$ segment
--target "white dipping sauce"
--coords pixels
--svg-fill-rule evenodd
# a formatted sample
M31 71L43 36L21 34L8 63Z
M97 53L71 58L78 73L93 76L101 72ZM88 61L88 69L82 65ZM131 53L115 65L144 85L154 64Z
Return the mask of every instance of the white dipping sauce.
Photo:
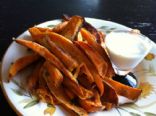
M118 32L118 31L116 32L112 32L106 36L105 40L106 48L109 54L111 60L119 69L124 70L129 70L135 67L145 56L149 51L151 48L151 44L150 40L146 37L140 34L133 33L129 32L123 32L125 31Z

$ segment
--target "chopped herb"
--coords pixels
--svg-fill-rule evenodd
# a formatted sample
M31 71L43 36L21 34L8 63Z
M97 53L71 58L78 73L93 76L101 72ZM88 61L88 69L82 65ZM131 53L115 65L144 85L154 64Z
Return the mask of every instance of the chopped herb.
M132 112L128 112L133 116L140 116L142 115Z
M23 96L23 92L19 89L13 89L12 87L12 90L16 95Z
M99 29L107 29L109 27L107 26L103 26L99 27Z
M57 25L49 25L46 27L55 27Z
M24 106L24 109L27 108L31 107L37 104L39 101L38 99L33 99L33 100L29 102L29 103Z
M143 113L147 116L156 116L156 114L149 112L145 112Z

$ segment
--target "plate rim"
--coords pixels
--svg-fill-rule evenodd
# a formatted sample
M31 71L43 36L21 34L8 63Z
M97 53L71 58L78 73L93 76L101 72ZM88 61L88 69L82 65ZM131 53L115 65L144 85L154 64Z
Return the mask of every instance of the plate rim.
M9 45L5 51L5 52L2 56L2 58L0 62L0 84L2 92L5 98L9 105L17 115L22 116L22 112L21 112L17 109L13 103L13 101L12 103L10 98L9 100L9 98L4 87L2 76L2 67L4 60L4 59L6 56L6 54L9 49L13 43L13 40ZM120 26L124 27L128 29L133 29L129 27L128 26L124 25L121 24L113 21L110 21L102 19L87 17L84 18L87 20L92 20L103 21L109 23L116 24ZM59 21L62 19L55 19L47 21L37 24L36 26L39 26L45 23L54 22L55 21ZM26 30L19 35L16 37L18 38L23 34L29 30ZM154 44L155 45L156 45L152 40L151 40Z
M2 64L4 57L5 54L4 54L0 63L0 84L3 95L4 95L5 99L14 112L19 116L22 116L22 114L15 106L11 101L8 96L4 87L2 77ZM8 47L6 51L7 51L12 43L8 46ZM5 51L5 53L6 53L6 52Z

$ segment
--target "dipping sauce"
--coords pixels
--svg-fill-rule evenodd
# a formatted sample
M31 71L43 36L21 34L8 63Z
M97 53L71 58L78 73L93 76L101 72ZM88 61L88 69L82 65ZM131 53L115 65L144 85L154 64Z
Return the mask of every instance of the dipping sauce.
M152 47L152 45L150 39L145 36L140 34L134 33L127 31L115 31L110 33L106 36L105 41L106 48L109 54L111 60L115 66L121 70L129 70L135 67L136 67L137 64L140 63L150 50Z

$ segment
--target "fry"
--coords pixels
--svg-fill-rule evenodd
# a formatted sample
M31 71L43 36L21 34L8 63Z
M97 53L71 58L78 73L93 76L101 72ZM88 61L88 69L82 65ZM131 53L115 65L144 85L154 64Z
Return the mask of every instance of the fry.
M91 82L89 81L87 75L83 74L79 75L78 75L77 79L80 85L81 85L85 88L90 90L94 87L92 86L96 84L93 83L89 83Z
M64 92L62 87L60 85L59 87L57 86L56 88L55 84L52 83L54 83L53 78L56 78L54 77L48 77L51 75L43 74L45 80L46 80L48 87L50 90L50 91L56 98L60 103L64 105L68 108L75 112L76 113L80 116L88 116L86 111L83 109L74 105L75 104L71 104L70 100L68 99ZM51 73L49 72L44 72L47 73Z
M80 28L81 28L84 20L82 17L78 16L75 16L71 17L70 21L68 23L60 33L62 35L72 41L74 40L78 33Z
M36 41L36 42L40 42L37 40L41 40L41 38L45 37L44 36L43 33L47 32L46 31L45 29L34 27L30 28L29 27L29 31L32 37L32 39ZM40 39L38 39L39 37ZM43 32L43 30L44 30L44 31Z
M83 22L83 26L81 26L91 33L94 37L96 42L98 43L102 43L103 41L103 36L105 36L105 34L102 34L101 36L101 34L98 30L85 20ZM70 21L71 19L72 18L67 15L63 15L63 20L66 21Z
M40 58L40 56L36 54L33 54L29 55L22 57L18 59L10 66L9 73L9 77L8 81L10 81L18 72L22 70L29 65L36 61Z
M102 110L106 107L102 105L101 102L100 97L97 91L94 91L94 98L91 99L93 100L89 99L84 99L86 100L79 99L79 102L82 107L88 112L94 112Z
M58 57L62 62L63 60L63 62L67 68L71 71L75 68L76 68L78 64L77 63L70 55L66 53L57 46L51 41L50 41L48 36L46 36L46 32L41 32L38 28L34 27L30 29L29 30L29 31L33 37L35 41L39 43L47 48L57 56L55 57Z
M95 37L88 31L84 28L81 28L80 32L83 38L89 43L94 44L91 42L96 42L97 44Z
M56 101L57 100L53 100L56 99L54 97L47 88L48 87L43 87L41 88L42 87L38 88L35 90L36 94L38 97L40 101L51 104L51 105L58 104Z
M37 64L35 68L31 74L27 77L27 87L28 91L31 91L35 89L37 85L37 81L38 81L40 75L39 74L39 73L41 69L42 63L38 63L40 64Z
M63 84L69 89L76 95L81 99L85 99L90 98L93 96L93 92L90 90L88 90L83 87L79 85L79 90L76 85L75 87L75 84L72 83L71 80L67 79L69 78L64 78ZM82 92L79 91L80 88Z
M26 88L32 95L37 97L40 101L48 103L55 105L57 104L61 106L71 113L72 116L78 115L79 116L88 116L88 113L93 112L104 110L108 110L119 105L119 101L118 94L132 100L137 100L140 95L142 90L135 88L130 87L116 81L112 78L115 74L115 73L105 47L104 39L105 35L100 31L99 31L90 24L86 22L84 18L80 16L75 16L69 17L65 16L64 21L57 25L53 28L47 28L35 27L29 28L29 30L32 40L19 39L13 40L16 42L34 51L35 54L28 55L16 60L14 64L10 67L9 74L9 81L20 71L29 65L38 60L38 62L33 64L36 66L32 70L32 72L27 78ZM37 59L41 58L41 60Z
M142 91L141 89L133 88L128 86L115 81L111 79L105 78L103 79L110 84L115 90L119 95L129 98L129 99L134 100L138 99L138 98L140 95Z
M49 35L47 36L49 36L51 41L53 41L53 42L64 50L66 51L74 58L80 63L84 62L88 68L93 77L92 80L93 82L94 80L96 84L100 91L101 95L103 94L104 88L102 81L102 80L96 71L96 70L93 65L85 55L85 54L82 53L71 41L60 35L52 32L47 34Z
M107 103L111 103L112 105L117 106L118 104L118 96L115 90L108 82L104 81L103 82L105 89L104 93L101 98L102 104L106 105Z
M76 59L79 63L83 61L81 60L85 58L82 58L87 56L84 56L78 48L74 45L73 45L72 41L71 41L66 38L65 37L53 32L43 33L35 27L31 28L30 27L29 31L31 34L34 40L44 46L46 45L44 44L47 44L45 37L47 37L48 36L52 42L64 51L65 51L70 55L71 55L72 58L76 58ZM47 45L46 46L47 48Z
M47 61L44 63L44 65L49 73L44 73L50 76L51 77L53 77L53 85L56 87L62 86L61 85L63 81L63 76L59 70L54 66Z
M73 82L77 83L77 82L73 77L72 79L72 74L67 70L58 58L51 53L50 52L49 50L42 46L34 42L22 39L16 39L15 41L20 44L29 48L36 52L47 60L55 66L60 70L63 72L64 72L65 75L70 78Z
M64 73L65 76L70 79L74 86L76 86L76 87L80 94L81 94L83 93L81 89L81 87L80 89L77 81L74 77L73 79L73 74L72 76L71 72L68 71L60 61L59 59L49 52L49 50L42 46L34 42L29 41L21 39L17 39L16 42L20 44L28 47L38 53L47 60L55 66Z
M64 88L64 90L69 99L72 100L77 96L67 88Z
M58 46L72 56L72 58L74 58L77 62L81 64L83 62L85 63L88 68L88 69L94 66L90 66L92 65L84 54L74 45L71 41L60 35L52 32L50 33L48 33L48 35L51 41L52 41ZM91 79L90 77L90 81L94 82L93 76Z
M97 43L102 43L103 42L103 38L101 38L101 36L98 32L96 28L94 27L89 23L85 21L84 20L83 27L87 30L94 36Z
M41 32L43 33L44 32L52 32L54 30L47 28L35 27L36 28ZM32 29L30 28L29 28L30 30Z
M63 29L67 26L68 22L69 21L66 21L62 22L53 28L52 31L58 33L62 32Z
M105 48L101 48L103 47L97 43L94 38L94 36L92 36L92 34L85 29L83 28L82 27L81 32L82 36L89 44L90 45L104 58L105 62L107 62L108 68L107 72L106 77L111 78L115 73L112 67L112 65L108 56L104 49Z
M114 104L107 102L103 102L104 103L102 103L104 107L105 105L105 110L111 110L114 106Z
M43 65L42 66L40 70L41 71L37 73L39 73L38 83L37 81L38 85L38 88L45 88L43 87L47 88L47 86L46 82L43 77L43 72L45 69ZM43 64L44 64L44 63L43 62Z
M77 44L80 48L81 46L81 49L85 52L92 62L96 68L96 69L98 72L100 76L105 77L107 70L107 64L99 53L88 44L83 42L77 41L74 43Z
M85 63L81 63L77 68L74 74L74 78L76 78L80 75L85 74L86 76L85 77L89 82L90 84L93 83L92 78L92 76L88 68Z
M34 90L34 94L39 98L39 100L53 105L59 104L59 103L53 95L51 94L46 82L44 78L43 77L43 71L45 70L45 66L44 68L43 64L40 70L39 74L38 83L37 81L38 87Z
M55 43L49 40L49 38L46 38L48 42L47 42L49 46L50 51L54 53L54 55L60 59L69 70L69 71L73 71L78 65L77 61L75 60L68 54L63 51L57 46L56 45Z
M104 92L104 87L102 78L97 74L94 73L93 78L94 76L95 82L100 92L100 94L101 96Z

